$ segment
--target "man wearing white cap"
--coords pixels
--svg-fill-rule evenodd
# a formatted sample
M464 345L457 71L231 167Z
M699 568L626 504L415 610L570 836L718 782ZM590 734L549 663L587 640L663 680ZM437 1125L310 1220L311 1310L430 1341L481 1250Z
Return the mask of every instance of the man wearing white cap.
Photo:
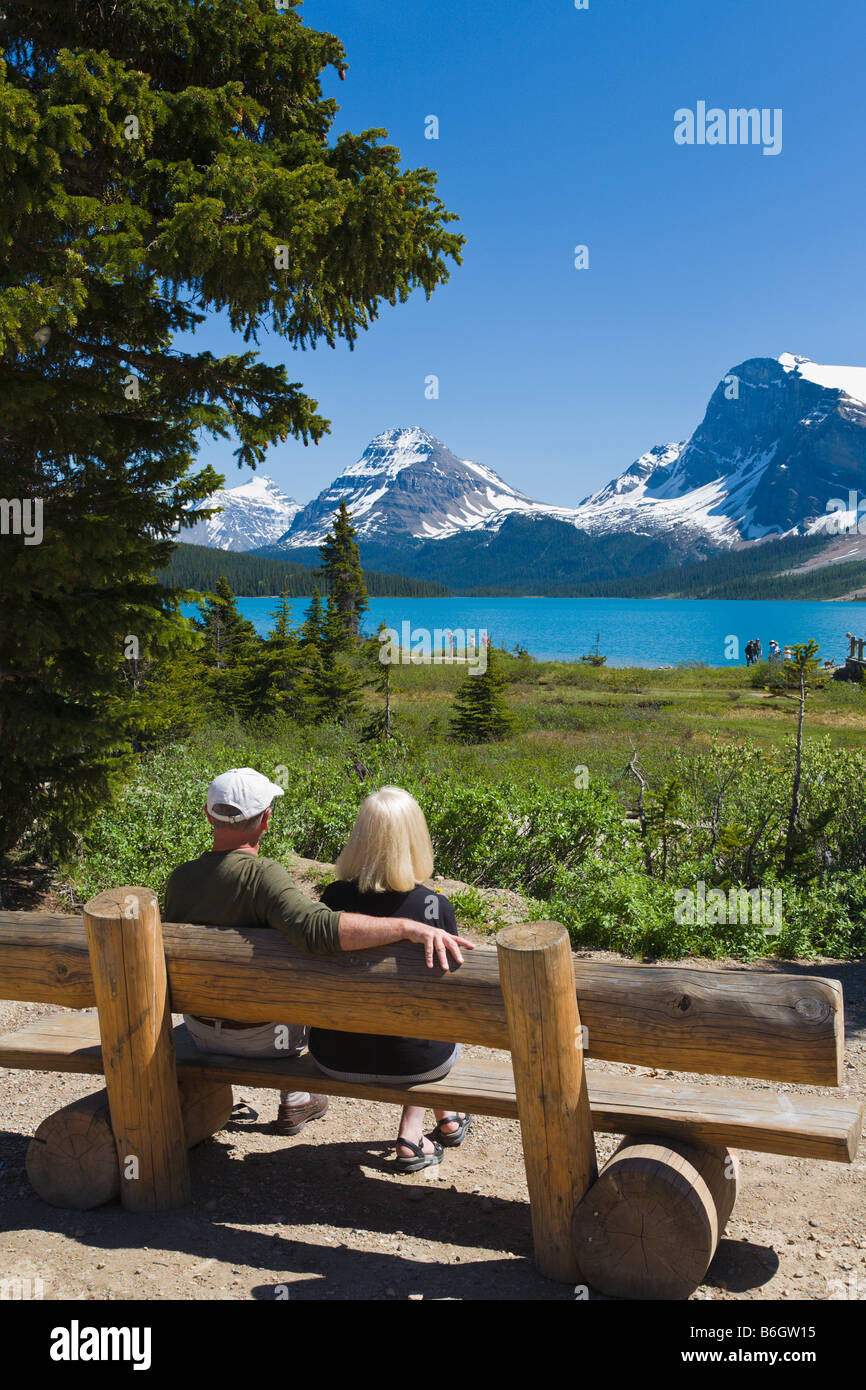
M407 939L423 946L428 967L436 962L446 971L450 954L461 964L461 946L471 949L473 944L430 924L399 918L387 918L335 911L306 897L280 863L259 855L259 844L268 827L273 799L284 795L284 789L251 768L240 768L222 774L209 785L205 812L214 832L213 850L173 870L166 887L164 920L217 926L277 928L294 944L321 955L363 949ZM185 1023L200 1049L229 1055L295 1057L306 1045L307 1027L301 1024L239 1022L185 1015ZM282 1090L276 1128L281 1133L295 1135L310 1121L323 1115L329 1106L326 1096Z

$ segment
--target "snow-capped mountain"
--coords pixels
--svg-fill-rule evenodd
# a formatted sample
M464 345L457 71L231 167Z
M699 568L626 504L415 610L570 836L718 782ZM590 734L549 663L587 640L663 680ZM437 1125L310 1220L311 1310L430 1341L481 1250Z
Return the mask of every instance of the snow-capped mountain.
M282 544L288 549L318 546L329 531L342 498L345 502L362 541L402 538L442 540L462 532L486 529L498 530L506 516L518 512L571 520L573 510L538 503L503 481L492 469L473 461L456 457L440 440L419 427L386 430L371 441L357 462L351 465L321 494L298 512Z
M591 534L622 533L702 537L724 547L773 535L835 531L843 519L827 506L834 499L847 500L850 491L866 496L866 368L822 365L786 352L779 359L753 358L732 369L715 389L702 422L685 443L653 448L616 479L583 502L573 513L574 524Z
M271 478L256 474L248 481L234 488L217 490L207 501L196 506L222 506L222 511L208 520L200 521L179 535L181 542L241 552L273 543L283 535L300 509L300 504L282 492Z
M458 457L438 439L419 427L385 430L316 498L301 507L264 476L214 495L223 512L182 535L183 540L233 550L267 549L272 555L306 551L309 560L330 529L341 499L345 500L365 552L386 568L400 568L408 553L468 544L467 535L477 535L479 583L484 583L484 549L509 521L509 535L522 517L527 522L566 524L592 537L634 536L656 538L678 556L705 555L709 550L782 535L836 532L847 519L841 505L853 493L866 497L866 368L822 365L787 352L779 358L751 358L728 372L713 392L701 423L687 441L654 446L603 488L574 507L536 502L482 463Z
M706 551L707 545L726 547L775 535L834 531L844 519L831 505L854 491L866 496L866 368L821 365L786 352L779 358L751 358L728 372L714 391L701 424L686 441L655 446L611 482L575 507L534 502L485 465L455 456L443 443L420 428L384 431L320 496L299 511L279 546L287 550L320 545L344 496L363 543L444 540L466 532L498 532L507 517L517 514L566 522L591 535L631 534L668 538L681 551Z

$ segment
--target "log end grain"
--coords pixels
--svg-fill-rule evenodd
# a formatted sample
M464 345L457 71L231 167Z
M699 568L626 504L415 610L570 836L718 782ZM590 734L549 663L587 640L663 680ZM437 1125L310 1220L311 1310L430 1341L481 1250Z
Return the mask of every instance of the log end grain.
M119 1158L111 1122L107 1091L103 1089L70 1104L46 1118L41 1124L28 1147L25 1163L28 1178L37 1195L51 1205L78 1210L90 1210L110 1202L120 1194ZM231 1115L233 1100L231 1085L217 1079L188 1077L180 1081L180 1093L186 1147L191 1148L224 1128Z
M599 1292L624 1299L681 1300L688 1298L705 1277L735 1202L739 1172L737 1157L730 1151L649 1137L626 1139L605 1166L598 1179L575 1208L572 1225L573 1246L583 1281Z

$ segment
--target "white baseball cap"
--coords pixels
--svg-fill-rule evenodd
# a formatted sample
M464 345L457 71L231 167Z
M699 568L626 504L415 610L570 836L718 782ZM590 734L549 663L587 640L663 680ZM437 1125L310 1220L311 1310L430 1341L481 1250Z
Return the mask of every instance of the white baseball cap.
M231 824L260 814L270 807L274 798L284 795L284 789L250 767L228 770L213 780L208 788L207 799L207 810L216 822ZM237 808L232 815L215 815L213 809L216 804Z

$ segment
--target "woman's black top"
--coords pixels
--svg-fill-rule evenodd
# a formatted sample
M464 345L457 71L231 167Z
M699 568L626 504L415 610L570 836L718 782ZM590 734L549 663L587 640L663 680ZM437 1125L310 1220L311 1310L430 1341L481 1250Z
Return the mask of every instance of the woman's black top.
M309 1051L314 1060L330 1070L373 1076L413 1077L424 1074L446 1063L454 1051L455 1043L397 1037L343 1032L312 1027L309 1039ZM339 881L328 886L321 895L323 901L334 910L383 917L401 917L436 926L457 936L457 927L454 909L447 898L421 884L407 892L359 892L355 882Z

